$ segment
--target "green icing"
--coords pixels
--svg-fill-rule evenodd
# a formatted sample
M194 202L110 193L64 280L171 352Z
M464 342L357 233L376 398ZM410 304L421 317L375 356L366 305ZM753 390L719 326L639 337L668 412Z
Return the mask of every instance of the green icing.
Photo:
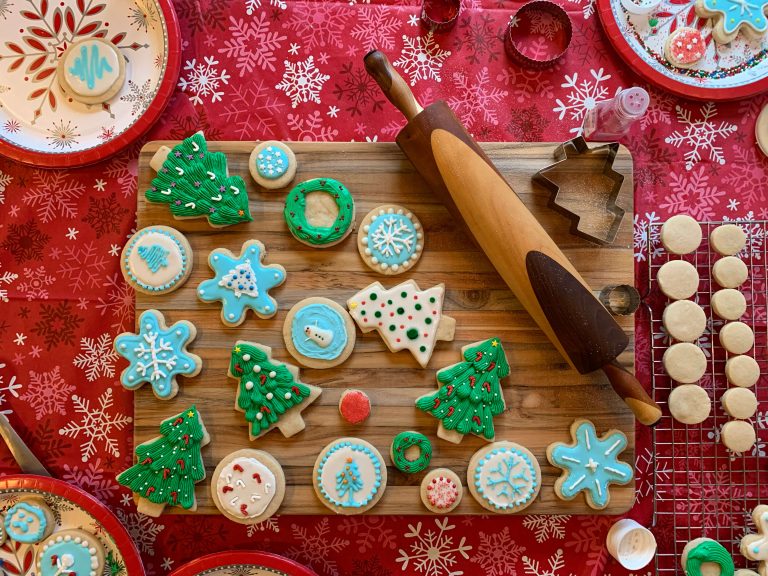
M343 238L353 222L354 201L348 189L338 181L327 178L318 178L303 182L293 188L287 197L284 212L284 216L291 232L297 239L313 245L323 245L335 242ZM338 213L334 222L328 227L313 226L307 221L306 212L306 196L314 192L323 192L329 194L334 200L338 209Z
M724 547L718 542L711 540L704 540L687 553L685 568L687 576L702 576L701 565L708 562L717 563L720 567L720 576L733 576L735 572L735 566L732 557Z
M420 472L428 467L432 456L432 447L428 438L421 433L410 431L398 433L393 440L391 449L392 463L401 471L407 473L415 473ZM418 457L410 461L406 456L406 452L410 448L416 446L419 451Z

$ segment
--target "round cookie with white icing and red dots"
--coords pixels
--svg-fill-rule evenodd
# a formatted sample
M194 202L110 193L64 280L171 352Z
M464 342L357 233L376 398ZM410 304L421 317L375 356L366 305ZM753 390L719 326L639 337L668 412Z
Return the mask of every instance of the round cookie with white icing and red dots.
M703 57L706 46L701 33L697 28L683 27L677 29L667 38L664 48L664 54L668 61L673 65L680 68L689 68L694 66Z
M279 462L267 452L259 450L245 449L231 453L220 461L212 476L211 491L215 505L227 518L242 524L257 524L266 520L276 513L282 502L285 492L285 477Z
M427 473L422 481L420 491L422 502L426 508L435 513L447 513L455 509L459 504L463 496L463 487L459 476L451 470L444 468L438 468Z

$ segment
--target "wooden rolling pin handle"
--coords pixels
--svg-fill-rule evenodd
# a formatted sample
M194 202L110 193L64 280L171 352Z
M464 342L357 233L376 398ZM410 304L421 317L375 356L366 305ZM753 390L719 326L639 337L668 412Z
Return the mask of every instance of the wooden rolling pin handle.
M377 50L373 50L364 56L364 65L369 75L373 77L382 90L384 94L393 105L400 110L409 121L424 110L416 100L411 90L405 81L391 65L385 54Z
M615 360L602 368L617 394L622 398L632 411L639 422L648 426L654 426L662 416L662 412L660 408L648 394L636 378Z

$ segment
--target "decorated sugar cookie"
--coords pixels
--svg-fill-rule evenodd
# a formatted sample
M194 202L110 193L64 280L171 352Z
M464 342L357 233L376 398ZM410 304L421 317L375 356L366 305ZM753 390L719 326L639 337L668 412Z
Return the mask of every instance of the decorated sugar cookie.
M168 327L162 313L156 310L146 310L139 318L137 334L126 332L116 336L114 344L115 351L129 361L129 366L121 373L121 383L126 389L133 390L140 388L145 382L150 383L154 393L160 400L167 400L174 397L178 391L177 374L192 378L201 371L202 361L200 357L187 351L186 348L196 336L196 327L190 322L182 320Z
M681 557L681 563L686 576L707 576L718 573L718 568L720 576L735 576L735 567L733 558L726 548L718 542L709 538L697 538L687 543L683 550ZM711 567L707 570L701 568L706 564L715 564L719 568Z
M373 283L356 294L346 302L351 314L363 333L377 330L389 349L394 352L405 349L410 351L421 366L426 367L438 340L450 341L454 339L455 319L441 314L445 289L443 283L422 291L414 280L409 280L387 290L378 282Z
M99 104L109 101L119 92L125 82L125 59L115 44L104 39L91 36L71 43L59 59L57 76L63 90L75 100L88 104Z
M440 468L429 471L422 480L420 491L421 498L424 505L427 509L435 513L448 513L455 509L461 501L463 494L463 487L460 479L457 474L450 470L445 468Z
M222 301L221 319L224 324L231 327L239 325L245 320L248 307L260 318L269 318L277 313L277 303L269 293L271 289L283 283L286 277L286 271L282 266L275 264L265 266L261 263L265 255L265 249L262 243L257 240L249 240L243 244L240 255L236 256L228 250L223 248L216 249L211 252L208 259L209 265L214 272L214 278L201 283L197 289L198 298L205 302Z
M361 513L373 507L384 493L387 482L387 470L381 455L375 447L363 440L356 438L341 438L332 442L321 451L316 461L313 472L313 484L318 497L324 505L337 513L348 515Z
M768 29L768 22L765 17L768 9L768 0L696 0L695 8L697 15L703 18L709 18L713 19L712 34L713 38L720 44L726 44L734 40L740 30L750 39L759 40Z
M633 467L617 458L627 446L627 438L622 432L613 429L606 432L602 437L598 437L592 422L584 419L576 419L571 426L572 443L557 442L550 444L547 450L547 458L552 465L563 470L555 485L555 493L564 500L572 500L581 492L585 493L587 505L598 510L606 507L610 501L609 487L613 484L622 485L628 484L633 479Z
M225 516L234 521L245 524L257 524L271 517L281 505L285 491L285 479L283 471L277 460L268 453L260 450L245 449L234 452L223 458L216 468L212 476L211 491L215 505Z
M5 512L4 529L8 539L27 544L33 544L39 542L51 534L55 527L55 521L53 513L42 498L36 497L30 497L23 500L14 505Z
M211 226L220 227L252 221L245 183L240 176L228 176L227 158L222 152L209 152L203 133L197 132L171 149L164 146L159 149L151 160L150 165L157 173L145 195L148 201L167 204L173 216L179 219L205 217Z
M312 368L329 368L344 362L349 356L354 348L356 337L354 324L348 312L337 303L323 297L310 297L299 302L291 308L284 321L283 334L286 347L292 356L302 364Z
M238 341L232 351L228 375L238 380L238 386L235 409L245 413L245 418L249 425L249 437L253 441L276 427L286 437L292 436L304 429L305 425L300 413L319 397L322 389L300 382L298 368L278 361L271 358L271 348L250 342Z
M475 499L485 508L493 512L507 514L521 511L534 502L541 488L541 472L537 459L528 449L516 443L504 441L490 444L477 451L470 460L467 475L469 489Z
M248 166L254 181L262 187L268 189L279 189L289 184L294 178L297 167L296 157L291 149L280 141L266 141L257 145L251 153Z
M339 410L340 414L345 421L351 424L361 424L370 416L371 410L371 403L370 399L366 393L360 390L352 389L347 389L342 394L339 401Z
M760 574L765 574L768 569L768 506L764 505L759 505L753 510L752 515L754 523L757 528L757 534L747 534L741 539L740 550L743 556L750 560L759 562L759 570Z
M667 39L664 46L664 54L668 61L674 66L681 68L687 68L692 67L703 58L706 47L705 42L701 33L697 28L682 27L675 30Z
M300 183L287 194L284 212L284 216L290 232L300 242L316 248L326 248L341 242L352 231L355 215L355 207L353 198L348 189L341 182L328 178L317 178Z
M439 370L436 376L440 389L436 392L424 395L416 400L416 407L440 419L437 435L441 438L454 443L460 443L464 436L471 433L490 441L495 439L493 417L502 413L506 407L500 384L500 380L508 375L510 370L501 342L497 337L467 345L462 348L464 361Z
M101 576L104 570L105 556L103 547L99 540L91 534L82 530L73 529L59 531L49 537L38 551L37 558L38 576Z
M138 499L137 512L156 517L161 514L166 505L175 506L194 511L196 507L194 485L205 479L206 473L200 450L211 441L195 405L186 410L163 421L160 426L160 436L136 446L136 464L116 476L118 483L131 489Z
M407 209L397 205L384 205L376 208L367 214L363 220L358 235L358 249L364 262L372 269L386 275L397 275L409 269L419 260L423 249L424 241L422 225L416 216Z
M121 268L126 281L137 290L149 294L162 294L174 291L185 283L192 269L192 250L186 238L178 230L165 226L156 225L143 228L135 233L124 246L121 256Z
M432 456L432 446L428 438L424 435L420 433L412 431L406 431L398 434L393 439L390 450L390 458L397 469L406 473L417 473L422 471L428 467ZM410 451L415 451L415 456L411 456Z

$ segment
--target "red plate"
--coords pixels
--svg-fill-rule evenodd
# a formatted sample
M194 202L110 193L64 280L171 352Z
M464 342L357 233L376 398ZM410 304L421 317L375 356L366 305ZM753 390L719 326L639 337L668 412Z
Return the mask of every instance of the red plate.
M89 515L99 523L105 534L113 540L116 548L119 552L125 567L125 574L132 576L143 576L145 572L138 550L126 529L117 518L105 505L83 490L63 481L51 478L31 475L11 475L0 478L0 496L7 494L11 491L26 493L38 491L51 494L64 499ZM68 510L66 514L77 514L77 509Z
M252 571L241 573L256 576L318 576L315 572L291 560L281 556L264 552L235 550L207 555L192 561L171 572L170 576L222 576L230 574L233 568L246 568Z

